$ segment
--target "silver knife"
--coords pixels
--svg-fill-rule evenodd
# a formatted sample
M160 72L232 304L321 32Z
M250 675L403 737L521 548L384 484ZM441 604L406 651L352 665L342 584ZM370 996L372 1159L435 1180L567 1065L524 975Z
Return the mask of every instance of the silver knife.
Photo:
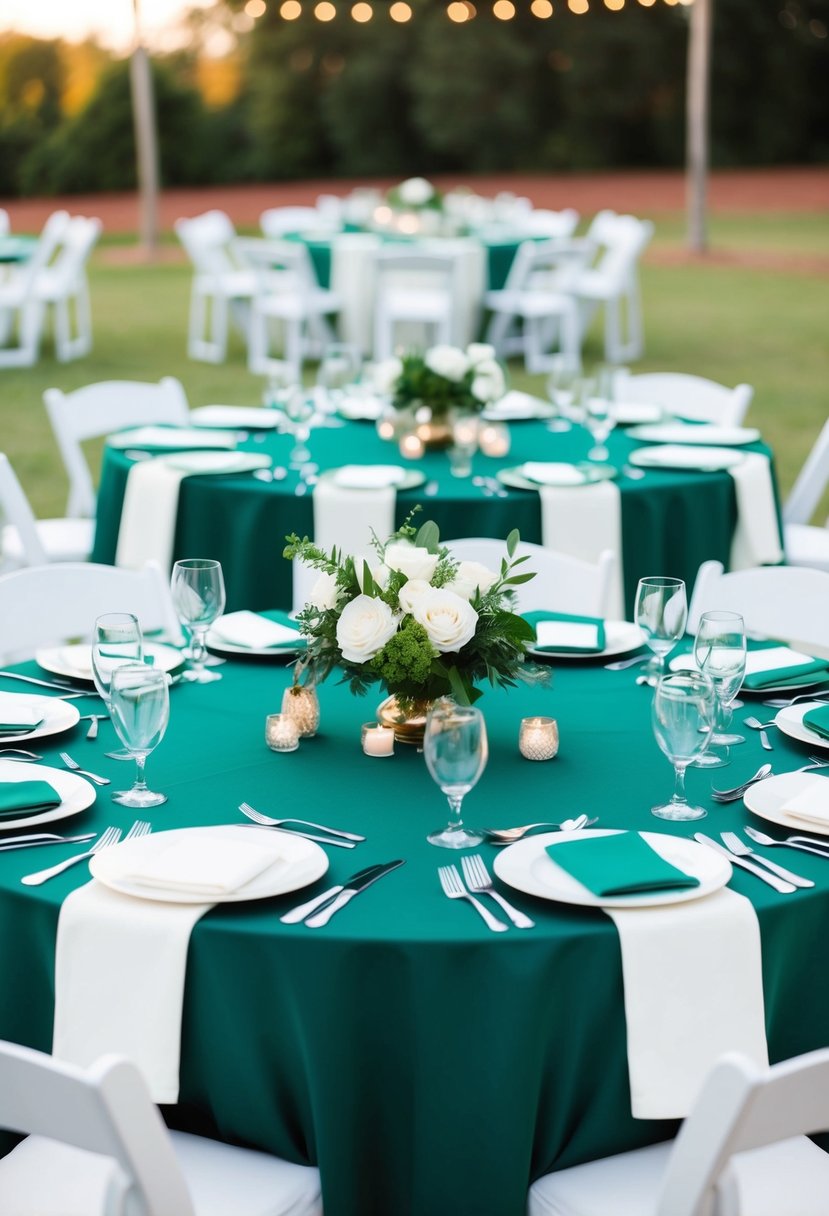
M400 859L378 867L374 874L364 878L347 886L328 904L305 921L307 927L316 928L321 927L328 923L332 916L349 902L356 895L390 872L404 864L404 860Z
M287 924L299 923L326 904L330 902L345 889L350 887L386 868L381 864L374 864L354 874L343 884L332 887L316 897L292 909L279 918L281 922Z
M794 893L797 889L794 885L777 877L760 866L730 853L726 848L700 832L693 834L696 841L709 847L723 855L734 865L741 867L767 883L780 893Z
M87 834L53 839L32 839L20 838L14 843L0 843L0 852L11 851L24 848L40 847L68 843L84 842L93 839L98 833Z
M60 683L48 681L25 675L6 671L0 671L0 678L17 680L43 687L64 692L69 692L73 691L73 687L68 681Z

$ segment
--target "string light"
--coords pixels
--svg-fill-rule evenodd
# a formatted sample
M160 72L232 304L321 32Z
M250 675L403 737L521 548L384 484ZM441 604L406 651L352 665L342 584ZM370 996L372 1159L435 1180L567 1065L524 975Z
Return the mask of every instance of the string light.
M390 6L389 15L394 22L403 23L408 22L412 16L412 10L410 6L402 0L397 0Z
M587 12L589 8L588 0L568 0L568 8L575 14L583 14Z
M605 6L612 11L620 11L624 6L626 0L604 0Z
M336 10L333 4L328 0L321 0L316 5L314 9L314 16L319 20L325 22L333 20L336 15Z
M459 0L454 0L447 6L447 15L452 22L459 23L463 23L469 20L470 15L466 4Z
M531 11L537 18L544 19L551 17L553 14L553 6L550 0L532 0Z
M266 5L264 0L248 0L245 6L244 10L247 16L254 19L261 17L266 12Z
M639 0L640 5L647 7L651 7L655 4L656 0Z
M279 11L282 18L289 21L294 20L300 17L302 10L299 0L284 0Z
M511 0L495 0L492 11L495 17L500 20L511 20L515 15L515 6Z
M359 2L354 4L351 10L351 15L354 20L360 23L365 23L371 20L373 16L373 10L370 4L363 0L359 0Z

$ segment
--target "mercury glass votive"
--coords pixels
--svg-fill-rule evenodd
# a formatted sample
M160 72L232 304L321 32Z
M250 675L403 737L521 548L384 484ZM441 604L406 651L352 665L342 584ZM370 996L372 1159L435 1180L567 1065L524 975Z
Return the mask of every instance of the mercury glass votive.
M296 722L293 717L282 713L269 714L266 719L265 738L268 747L274 752L291 752L298 749L299 743L299 730Z
M292 718L296 722L300 738L312 738L316 733L320 719L320 707L316 689L309 685L302 685L296 684L286 689L283 695L282 706L282 714Z
M559 744L559 732L556 720L551 718L538 716L525 718L521 720L519 735L519 750L526 759L537 761L553 759L558 752Z
M490 423L481 427L479 434L479 446L482 453L489 457L502 457L508 454L511 444L511 438L509 428L504 424Z
M399 446L400 453L403 458L410 459L419 459L424 455L425 449L425 445L422 438L415 434L409 434L404 436L400 441Z
M394 755L394 730L383 726L375 722L364 723L361 729L361 737L362 749L366 755L382 757Z

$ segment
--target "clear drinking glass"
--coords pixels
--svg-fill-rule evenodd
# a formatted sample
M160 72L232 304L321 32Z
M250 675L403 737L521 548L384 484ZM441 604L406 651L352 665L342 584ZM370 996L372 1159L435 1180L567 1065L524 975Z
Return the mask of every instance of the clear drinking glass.
M673 764L675 773L675 790L669 802L652 807L652 814L663 819L679 821L700 819L708 814L703 807L688 805L685 790L685 773L688 766L696 761L709 745L711 729L716 718L716 696L712 682L704 672L683 672L664 675L657 682L652 709L652 725L657 744Z
M665 658L684 634L687 618L687 600L685 584L681 579L658 576L651 576L639 580L635 604L635 623L645 632L646 643L656 658L650 663L650 669L655 677L663 676L665 667Z
M582 373L580 361L567 359L562 356L557 356L547 380L547 390L549 399L557 409L559 415L547 423L547 429L554 431L565 431L572 428L572 420L569 412L575 400L577 385Z
M315 412L315 401L309 393L299 389L290 396L284 405L284 413L295 442L289 456L289 467L296 469L304 469L311 460L311 452L308 446Z
M184 559L174 564L171 581L172 598L180 621L191 637L191 670L185 673L185 679L194 682L210 682L222 679L221 674L204 669L207 652L205 639L210 626L223 611L225 604L225 590L221 563L212 559Z
M106 613L96 618L91 651L91 663L95 687L108 709L110 708L110 687L113 671L122 665L142 663L144 659L142 631L135 615L127 613ZM131 753L122 747L110 755L119 759L131 760Z
M164 736L169 718L169 695L167 674L159 669L141 664L127 664L113 670L110 688L110 705L113 724L126 749L136 762L136 781L131 790L113 792L112 799L123 806L143 809L159 805L167 801L167 796L147 789L144 773L146 758L155 748Z
M602 365L597 369L594 381L594 389L586 404L585 423L593 438L594 446L588 453L588 459L598 461L607 461L609 454L606 444L609 436L616 424L614 384L616 369L608 365Z
M741 614L725 611L712 611L703 614L700 619L695 640L694 653L697 665L712 681L717 699L717 713L710 745L726 749L721 753L707 751L695 763L700 767L721 767L729 762L728 748L745 741L742 735L718 732L717 724L727 728L731 720L732 706L744 678L747 648L744 622Z
M445 700L437 703L430 711L427 717L424 740L424 755L430 774L446 796L450 807L450 818L447 827L427 836L428 842L439 847L455 849L474 847L484 840L483 834L462 825L461 808L464 797L476 784L486 765L488 757L488 747L485 723L481 712L473 707L460 706Z
M362 367L362 358L360 350L355 346L342 343L332 343L325 348L318 367L316 381L318 387L322 389L325 403L322 408L333 412L337 407L348 386L357 383Z
M263 405L285 414L285 406L288 401L300 388L299 378L295 367L287 363L275 364L272 371L268 374L263 392Z

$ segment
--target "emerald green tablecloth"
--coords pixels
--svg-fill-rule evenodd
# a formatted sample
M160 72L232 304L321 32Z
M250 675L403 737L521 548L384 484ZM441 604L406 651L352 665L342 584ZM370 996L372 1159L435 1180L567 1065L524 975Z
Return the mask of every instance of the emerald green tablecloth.
M185 478L181 486L174 559L197 555L214 557L222 561L230 608L291 607L291 568L280 556L285 534L313 535L312 493L297 498L298 475L292 470L283 481L263 482L251 477ZM657 571L684 578L690 587L703 560L716 559L728 565L736 508L733 480L728 473L650 471L640 480L620 476L626 609L631 614L638 580ZM507 498L487 496L471 480L451 477L446 453L428 453L418 464L435 495L427 496L422 486L397 495L398 524L416 502L423 504L422 518L434 518L444 539L471 536L505 537L516 526L525 541L541 542L541 512L538 492L511 489ZM543 424L530 422L512 425L512 449L505 459L475 455L472 474L493 476L497 470L531 460L584 460L592 442L581 428L565 433L550 433ZM386 463L400 459L394 446L379 439L371 423L351 423L340 429L316 429L309 444L315 460L324 470L348 463ZM129 461L123 453L107 447L104 453L93 561L113 563ZM293 441L288 435L260 434L241 446L270 454L277 465L286 466ZM611 462L621 469L635 445L620 428L609 439Z
M367 891L320 931L279 924L279 915L301 896L212 909L195 927L189 950L182 1036L181 1103L167 1113L171 1123L320 1165L327 1216L524 1216L527 1184L546 1171L653 1142L674 1132L672 1123L634 1121L630 1115L620 954L614 924L601 912L512 895L536 920L535 930L491 935L471 907L444 899L435 870L453 857L426 844L425 833L444 821L446 806L417 752L399 746L393 759L373 760L360 752L359 724L371 717L380 695L357 701L336 684L322 686L320 735L286 756L268 752L263 741L265 714L278 708L290 673L284 666L250 661L223 665L220 684L174 687L168 735L148 762L149 782L169 795L169 803L149 813L154 829L238 821L241 800L278 815L296 815L367 834L356 850L329 849L331 870L307 896L374 862L404 857L406 865ZM633 673L559 663L552 689L524 688L483 696L490 741L489 767L466 803L469 822L499 826L590 812L606 827L659 830L690 837L696 825L657 824L648 809L670 792L672 773L650 735L650 691L635 686ZM829 978L824 945L829 906L829 864L817 856L795 854L785 860L818 885L784 898L744 872L735 871L731 886L753 900L761 925L767 1028L773 1061L829 1044ZM57 850L0 854L0 1036L46 1050L51 1046L54 946L60 902L86 878L80 866L38 888L21 888L19 877L66 854ZM84 724L37 747L50 760L65 746L80 763L112 777L116 789L130 778L129 766L105 759L114 731L104 721L98 742L86 742ZM520 717L553 714L560 724L561 752L554 762L528 763L516 749ZM709 798L711 775L691 770L688 791L712 812L702 826L713 834L748 822L742 805L715 806ZM112 804L103 788L94 806L65 825L82 830L130 824L133 814ZM728 769L713 778L729 785L754 771L764 756L754 731ZM807 750L778 735L775 739L775 769L793 769ZM491 864L496 850L482 845L480 852Z

